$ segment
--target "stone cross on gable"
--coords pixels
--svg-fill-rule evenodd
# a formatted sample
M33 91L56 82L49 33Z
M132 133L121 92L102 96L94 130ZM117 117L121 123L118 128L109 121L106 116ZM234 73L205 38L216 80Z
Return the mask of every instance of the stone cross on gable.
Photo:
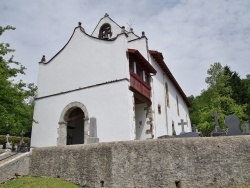
M242 127L243 133L250 133L250 124L247 122L245 122Z
M181 122L177 124L180 125L181 125L182 131L180 134L181 134L185 133L184 129L184 125L188 125L186 124L188 123L183 121L185 120L181 119Z
M216 109L213 115L212 113L212 117L214 117L216 125L217 128L219 125L218 119L219 115Z

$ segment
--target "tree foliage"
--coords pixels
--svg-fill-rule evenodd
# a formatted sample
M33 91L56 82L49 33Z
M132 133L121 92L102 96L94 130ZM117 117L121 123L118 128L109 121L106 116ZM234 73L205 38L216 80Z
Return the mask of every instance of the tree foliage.
M228 66L222 67L221 63L215 63L211 65L207 72L208 76L206 79L206 83L208 84L208 88L202 91L200 95L196 97L192 96L188 98L192 101L192 107L190 110L190 115L192 123L197 125L199 130L206 136L210 135L215 126L215 122L212 115L216 109L219 114L219 123L222 129L225 129L224 120L226 116L230 114L234 114L238 116L241 121L249 120L249 117L247 111L249 112L250 106L249 102L250 92L250 79L243 79L242 81L236 72L232 72Z
M0 134L4 134L19 135L22 130L26 132L31 132L31 126L33 118L34 98L36 92L36 88L34 84L26 84L21 80L17 82L13 80L19 74L25 74L25 67L18 62L13 60L15 56L11 55L14 51L8 43L0 43ZM0 25L0 38L6 30L15 30L15 28L10 26L2 27Z

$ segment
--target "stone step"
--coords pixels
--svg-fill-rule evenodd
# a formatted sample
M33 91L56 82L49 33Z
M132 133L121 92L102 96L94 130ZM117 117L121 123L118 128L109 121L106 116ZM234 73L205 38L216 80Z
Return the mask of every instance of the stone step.
M24 154L23 153L11 152L7 152L5 155L1 156L0 161L0 165L5 163L19 156L20 155Z
M13 155L13 152L9 151L8 151L6 152L5 152L1 154L0 155L0 161L8 157Z

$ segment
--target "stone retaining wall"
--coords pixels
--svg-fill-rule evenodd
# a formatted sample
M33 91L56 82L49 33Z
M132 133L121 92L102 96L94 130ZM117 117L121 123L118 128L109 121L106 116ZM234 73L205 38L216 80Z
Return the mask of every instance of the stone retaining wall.
M7 163L0 164L0 183L3 183L10 180L15 178L19 176L29 175L29 158L31 154L32 153L20 153L17 157L11 160L6 162Z
M95 188L103 187L110 188L156 188L160 187L165 188L187 188L212 187L246 185L250 185L250 136L239 136L235 137L191 138L176 138L140 141L115 142L94 144L37 148L33 150L31 158L30 173L33 176L46 176L59 177L81 185L86 187Z

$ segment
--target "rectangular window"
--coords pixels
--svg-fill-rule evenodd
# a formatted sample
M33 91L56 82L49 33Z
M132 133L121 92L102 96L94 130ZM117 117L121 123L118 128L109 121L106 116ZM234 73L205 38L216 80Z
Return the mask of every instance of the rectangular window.
M165 85L166 99L167 107L170 108L169 94L168 85L166 81Z
M162 105L158 104L158 114L161 114L161 106Z
M149 86L150 84L150 76L149 75L145 73L145 81Z
M179 108L178 97L176 96L177 109L177 113L179 117L180 115Z
M143 79L143 71L141 67L137 64L136 65L136 73L139 77Z

